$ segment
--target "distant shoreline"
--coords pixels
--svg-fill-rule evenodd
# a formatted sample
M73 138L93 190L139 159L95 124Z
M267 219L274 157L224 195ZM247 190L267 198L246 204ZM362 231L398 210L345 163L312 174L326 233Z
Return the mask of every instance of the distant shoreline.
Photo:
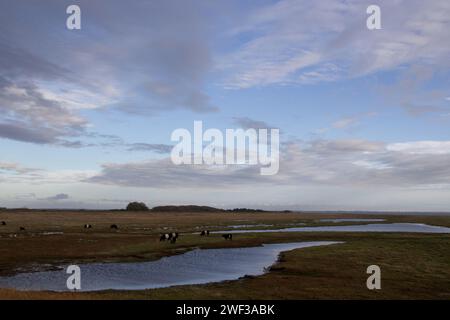
M357 210L266 210L255 208L242 208L224 209L207 206L187 205L169 205L154 207L145 212L171 212L202 213L200 212L209 213L215 212L232 213L287 213L310 214L341 214L364 215L392 215L435 216L450 216L450 211L446 212L440 211L383 211ZM124 209L120 209L116 208L110 209L63 208L62 208L0 208L0 212L22 211L37 211L50 212L63 211L74 212L78 211L85 212L131 212Z

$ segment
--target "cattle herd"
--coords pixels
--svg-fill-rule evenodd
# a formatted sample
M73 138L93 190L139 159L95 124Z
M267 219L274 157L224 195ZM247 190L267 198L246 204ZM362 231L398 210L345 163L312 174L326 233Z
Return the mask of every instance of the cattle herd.
M169 233L164 233L160 235L160 242L165 241L167 241L171 243L176 243L176 242L179 237L179 233L177 232L173 232ZM200 232L200 236L208 236L210 235L210 231L208 230L203 230ZM232 240L232 234L223 234L222 237L226 240ZM117 230L119 229L118 225L114 224L110 225L110 230ZM91 229L93 228L91 224L85 224L83 229ZM6 226L8 224L4 221L0 221L0 225L2 226ZM21 226L20 225L19 230L20 231L26 231L25 227Z
M19 231L25 231L26 230L25 227L21 226L19 227ZM1 226L5 226L8 224L4 221L1 221L0 224Z
M171 233L164 233L160 235L160 242L164 241L168 241L171 243L176 243L176 242L179 237L179 233L173 232ZM208 236L210 235L210 231L208 230L203 230L200 232L200 236ZM223 234L222 237L226 240L232 240L232 234Z
M232 234L223 234L222 237L226 240L232 240ZM200 235L203 236L208 236L210 235L210 231L208 230L205 230L201 231Z

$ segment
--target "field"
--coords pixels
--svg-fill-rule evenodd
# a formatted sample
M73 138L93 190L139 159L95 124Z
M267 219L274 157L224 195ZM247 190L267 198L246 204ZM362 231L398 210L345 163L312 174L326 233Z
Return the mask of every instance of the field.
M413 222L450 227L450 216L369 215L284 213L204 213L73 211L4 211L0 212L0 221L7 221L7 226L0 226L0 276L12 275L17 272L39 270L66 263L133 261L147 261L197 248L217 248L255 246L266 243L305 241L344 241L344 244L295 250L283 253L278 263L262 276L202 285L180 286L161 289L134 291L110 291L83 293L28 292L0 289L0 299L450 299L450 234L378 233L257 233L237 234L232 241L225 241L218 234L200 238L198 232L203 229L224 230L227 226L236 225L265 224L274 226L260 228L288 227L300 224L313 226L333 224L316 221L323 218L384 218L388 222ZM380 265L382 272L382 289L370 291L366 287L366 267L373 264ZM179 240L175 245L159 241L159 233L172 231L182 233ZM82 228L85 223L93 224L93 228L89 230ZM110 224L118 224L119 230L110 230ZM18 231L23 226L26 231Z

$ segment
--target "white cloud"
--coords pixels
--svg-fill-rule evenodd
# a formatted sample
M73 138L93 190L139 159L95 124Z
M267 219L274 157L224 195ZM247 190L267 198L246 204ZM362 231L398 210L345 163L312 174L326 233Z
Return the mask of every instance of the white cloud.
M24 174L32 172L38 171L38 169L25 167L19 164L20 163L10 162L0 162L0 174L1 172L1 171L18 174Z
M386 164L384 164L376 161L364 160L358 160L351 163L368 169L372 169L381 170L391 168Z
M349 117L350 118L345 118L335 121L332 125L333 128L340 129L346 128L350 126L354 125L358 123L358 119L354 117L353 118Z
M372 117L378 115L374 112L367 112L369 113L358 114L351 116L346 117L339 119L332 123L331 127L335 129L346 129L353 128L361 124L362 120L366 118Z
M15 184L37 185L60 184L68 184L80 182L85 180L98 174L98 172L94 170L72 170L68 169L62 170L48 170L25 167L17 163L10 163L0 162L0 183Z
M428 154L433 155L450 154L450 141L416 141L414 142L392 143L387 145L386 149L390 151L396 151L408 154Z
M236 87L245 88L257 85L268 85L276 83L285 83L290 82L289 79L295 71L315 64L319 62L320 58L319 54L313 52L303 51L296 56L286 58L286 60L277 58L277 61L266 60L258 61L258 59L251 61L239 56L234 57L238 64L242 63L242 67L246 69L237 75L230 83L228 86L231 88Z

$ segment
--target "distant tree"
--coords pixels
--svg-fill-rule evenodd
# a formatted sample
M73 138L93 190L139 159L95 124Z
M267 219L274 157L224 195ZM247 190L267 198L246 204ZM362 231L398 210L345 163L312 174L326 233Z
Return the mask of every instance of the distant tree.
M128 204L126 208L127 211L148 211L149 209L146 205L145 203L141 202L132 202Z

